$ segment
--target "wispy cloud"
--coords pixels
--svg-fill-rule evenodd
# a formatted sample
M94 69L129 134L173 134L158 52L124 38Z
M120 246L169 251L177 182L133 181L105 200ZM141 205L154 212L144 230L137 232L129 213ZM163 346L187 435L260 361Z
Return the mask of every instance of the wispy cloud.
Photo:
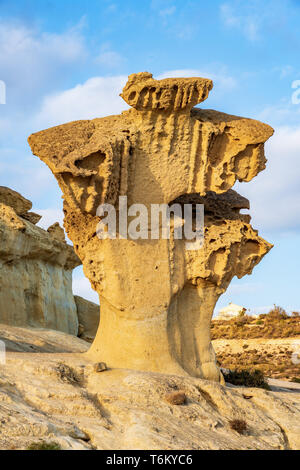
M81 25L71 28L60 34L43 32L37 29L31 29L27 26L19 22L0 20L0 61L1 79L5 81L7 86L7 98L11 104L18 103L31 102L41 95L45 90L57 85L68 69L74 65L85 59L87 53Z
M290 97L282 99L282 100L275 104L271 104L263 109L257 114L257 118L261 120L265 121L274 126L295 125L299 122L300 118L300 105L293 105L292 100L293 91L291 87L290 93Z
M64 215L62 210L50 208L48 209L42 209L34 208L35 212L42 216L42 218L38 223L37 225L46 230L52 225L57 222L59 222L62 228L63 224L63 221Z
M274 71L278 73L281 79L285 78L292 75L291 74L295 71L293 66L289 65L285 65L280 67L275 67Z
M171 77L198 77L209 78L213 80L214 84L213 96L219 98L223 94L230 91L234 90L238 84L236 78L232 76L228 73L227 68L223 65L214 65L204 66L203 69L192 69L170 70L162 73L156 78L161 79Z
M170 7L159 10L159 15L163 17L167 17L172 15L176 12L176 8L173 4L173 6L170 6Z
M40 110L35 119L35 126L49 126L80 119L90 119L113 114L117 114L128 108L125 102L119 97L120 93L127 80L127 76L113 76L111 77L95 77L88 80L82 84L79 84L71 89L45 97Z
M81 265L73 271L73 291L74 295L78 295L97 304L99 304L99 298L97 293L92 289L89 280L84 276Z
M234 3L226 3L221 5L220 10L222 19L224 23L227 27L232 28L238 29L251 41L257 41L260 37L260 26L261 20L258 14L242 14L238 12L242 11L236 7L236 2Z
M288 0L266 0L263 2L260 0L228 0L220 5L220 14L222 22L227 28L239 31L251 42L257 42L263 39L267 35L271 33L273 40L276 36L289 41L296 37L292 25L294 14L299 5Z
M218 66L218 73L213 69L216 67L207 67L200 70L190 69L172 70L164 72L157 77L159 79L171 77L200 77L209 78L213 80L217 86L219 86L223 91L230 90L234 89L237 85L237 81L234 77L229 75L226 70L225 66Z
M284 233L300 228L300 222L298 216L300 213L300 189L299 185L300 175L300 168L299 164L300 152L300 131L299 127L290 127L286 126L277 128L274 135L266 145L266 154L268 159L267 168L252 181L248 183L238 183L235 187L241 194L249 198L251 202L251 214L253 218L252 222L254 226L265 232L270 230Z
M100 77L94 77L81 84L76 85L74 88L47 96L43 100L41 107L34 119L36 129L37 126L47 127L70 121L81 119L90 119L113 114L117 114L128 108L126 104L119 96L127 80L127 76L121 75L120 76ZM225 73L224 68L219 68L219 73L207 70L191 70L187 69L166 71L154 78L160 79L168 77L201 76L211 78L215 81L215 93L217 96L230 90L234 89L237 84L235 78Z
M106 68L113 69L120 67L124 63L125 59L117 52L111 49L111 47L109 43L101 45L100 53L95 59L95 63L100 65Z

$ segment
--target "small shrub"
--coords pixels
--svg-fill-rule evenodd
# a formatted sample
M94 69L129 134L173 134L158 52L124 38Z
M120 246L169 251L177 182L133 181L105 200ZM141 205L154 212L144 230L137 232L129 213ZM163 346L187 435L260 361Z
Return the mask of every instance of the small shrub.
M289 318L289 317L286 312L282 307L274 305L274 306L269 312L266 317L269 320L276 320L285 319Z
M44 442L34 442L27 447L27 450L62 450L60 445L58 443L54 442L48 442L42 441Z
M185 392L181 391L175 391L177 392L173 392L166 394L165 399L168 403L175 405L182 405L186 403L186 397L187 399Z
M244 313L237 315L236 319L233 319L233 325L235 325L239 327L241 327L251 322L252 318L247 315L244 314Z
M298 377L293 377L292 380L292 382L299 383L300 383L300 378Z
M240 369L242 370L235 369L228 372L224 374L225 381L234 385L240 386L251 387L262 388L267 390L271 390L263 375L262 371L256 369L252 370Z
M67 365L63 363L59 363L56 369L59 377L62 381L67 382L73 385L80 385L81 381L81 379L76 372L76 371Z
M229 422L231 429L235 430L236 431L240 434L245 434L248 429L248 427L246 421L237 419L234 419Z

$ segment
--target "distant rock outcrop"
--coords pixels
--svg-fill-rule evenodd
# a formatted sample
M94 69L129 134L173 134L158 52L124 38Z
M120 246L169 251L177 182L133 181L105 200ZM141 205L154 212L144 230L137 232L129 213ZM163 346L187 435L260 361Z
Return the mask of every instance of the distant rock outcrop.
M32 203L16 192L8 188L0 187L0 323L16 326L30 326L58 330L75 335L78 333L78 327L77 310L72 291L72 270L81 263L71 246L64 241L63 229L56 225L46 231L34 225L40 220L40 216L28 211L32 208Z
M23 197L22 195L15 191L11 189L6 187L0 186L0 203L8 206L13 208L17 215L22 217L24 219L29 221L35 225L39 222L42 216L33 212L29 212L32 207L32 202Z
M230 301L229 305L219 310L218 316L215 318L218 320L225 320L237 317L245 314L246 310L247 309L231 302Z
M96 335L98 329L100 317L100 306L81 297L75 295L74 297L77 308L77 312L79 324L79 331L78 336L86 341L92 342Z

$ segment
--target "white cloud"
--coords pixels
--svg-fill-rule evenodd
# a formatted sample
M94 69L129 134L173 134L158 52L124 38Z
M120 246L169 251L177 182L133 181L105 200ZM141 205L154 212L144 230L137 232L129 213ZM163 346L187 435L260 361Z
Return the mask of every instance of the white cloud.
M247 38L251 41L257 41L260 37L260 33L259 33L261 21L261 17L257 14L248 15L246 14L240 14L240 8L238 8L233 4L226 3L221 5L220 10L223 21L226 26L232 28L236 28L242 31Z
M172 77L198 77L209 78L214 81L214 92L221 93L233 90L237 85L236 79L228 74L224 66L218 66L218 72L215 71L215 66L209 66L202 69L188 69L172 70L164 72L157 77L157 79L160 79Z
M298 104L296 99L300 88L298 85L298 80L291 80L290 84L290 88L287 87L286 91L289 91L289 95L285 96L275 104L265 106L256 116L257 119L265 121L269 123L274 126L283 126L298 125L300 118L300 104Z
M41 55L55 56L58 60L69 61L75 61L83 52L82 38L76 28L60 34L52 33L41 33L37 30L30 29L24 25L4 22L0 22L0 42L2 50L1 59L1 64L11 64L17 58L21 57L24 64L26 60L33 59L37 64L42 59Z
M7 89L7 101L18 100L20 104L35 98L46 89L53 86L53 81L69 67L82 60L86 57L86 52L84 39L81 33L81 25L70 29L60 34L42 32L37 29L31 29L26 25L19 23L0 20L0 61L1 79L6 81Z
M33 211L37 213L42 216L42 218L37 225L46 230L52 225L57 222L61 223L60 224L62 228L63 226L63 221L64 215L62 210L54 209L48 208L50 209L39 209L33 208Z
M41 162L38 158L33 157L29 148L29 145L24 152L24 144L22 148L2 148L0 156L0 173L2 184L8 186L17 191L32 201L40 201L43 194L47 199L50 194L52 198L55 193L59 194L58 187L54 177L45 164ZM28 156L23 155L27 152ZM26 142L25 137L23 142Z
M100 54L95 58L95 63L103 66L107 68L116 68L122 65L124 61L124 59L120 54L115 51L112 50L109 43L106 43L101 46L100 50Z
M120 76L102 77L94 77L88 80L84 84L79 84L71 89L47 96L44 99L40 111L36 114L34 127L38 129L44 127L48 127L75 120L84 119L91 119L119 113L128 108L127 104L122 100L119 95L127 81L127 76L121 75ZM167 71L154 78L161 79L169 77L200 76L212 78L215 84L215 90L214 97L231 90L235 88L237 84L235 79L226 73L225 68L221 67L218 74L214 71L188 69Z
M228 296L232 296L233 298L241 294L252 294L264 288L263 284L255 282L239 282L241 283L236 283L230 284L229 289L228 287L227 294Z
M104 66L108 68L114 68L118 67L122 64L123 60L122 56L116 52L115 51L107 50L109 51L104 51L99 54L95 61L99 64Z
M275 134L266 145L266 154L268 159L267 168L252 181L248 183L239 183L234 187L240 193L250 199L251 207L252 225L260 230L272 230L286 232L300 227L300 223L298 215L300 214L300 188L299 184L300 178L300 128L296 127L281 127L276 129Z
M220 5L220 15L223 23L227 28L237 30L246 37L249 41L253 43L264 40L267 35L273 43L276 36L285 41L291 41L292 36L296 37L297 31L293 25L295 8L297 10L297 4L293 5L293 2L289 0L266 0L263 2L260 0L228 0Z
M249 313L253 315L258 315L263 314L271 312L269 311L275 306L273 305L269 305L267 306L261 306L250 308L248 312L246 313Z
M80 84L73 88L53 95L47 96L44 100L40 111L35 119L37 125L44 127L81 119L90 119L119 113L128 108L125 102L119 96L127 80L127 76L114 76L112 77L95 77L90 79L84 83Z

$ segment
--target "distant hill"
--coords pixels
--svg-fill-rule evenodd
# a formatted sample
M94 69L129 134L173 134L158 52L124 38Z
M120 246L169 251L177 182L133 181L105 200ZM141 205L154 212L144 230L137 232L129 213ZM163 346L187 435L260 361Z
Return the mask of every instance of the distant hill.
M297 311L291 316L287 315L285 311L279 307L276 307L267 314L262 314L257 317L243 315L227 320L212 319L211 329L212 339L243 339L268 338L270 339L300 336L300 315Z

